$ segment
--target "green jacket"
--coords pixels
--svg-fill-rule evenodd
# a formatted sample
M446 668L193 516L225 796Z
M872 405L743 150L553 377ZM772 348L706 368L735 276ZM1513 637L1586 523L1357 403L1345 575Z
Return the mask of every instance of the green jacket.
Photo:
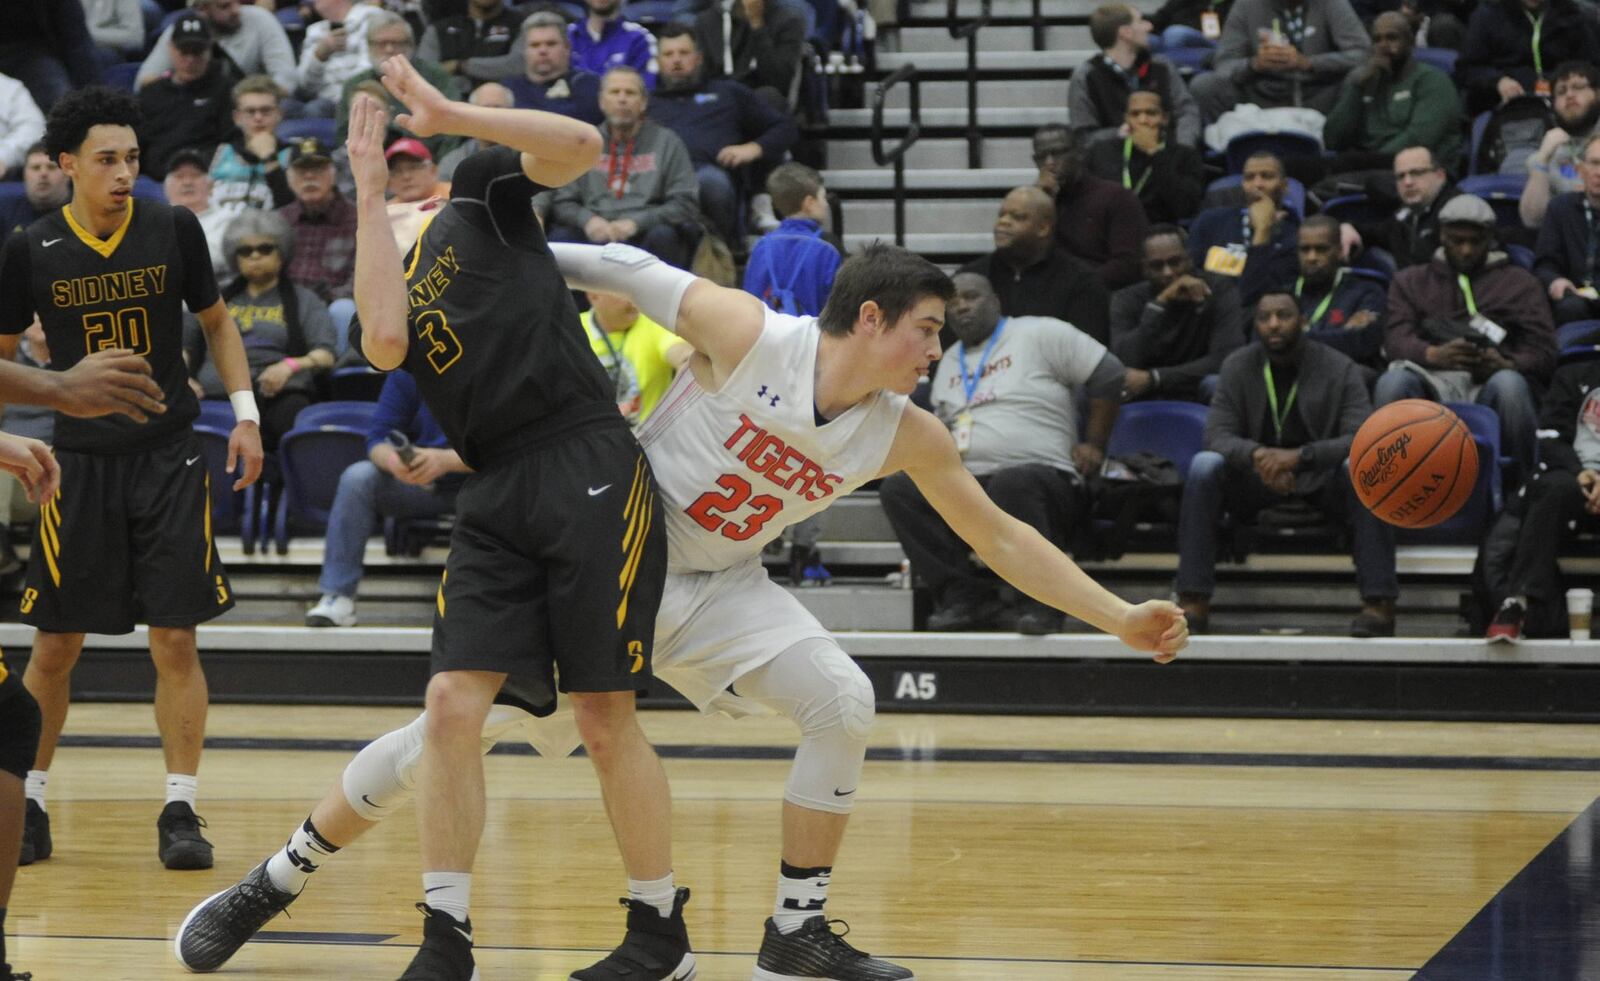
M389 95L387 111L391 120L385 140L386 145L400 135L419 138L438 161L462 140L457 136L441 134L425 138L416 137L411 131L395 125L392 121L396 114L407 111L403 104ZM379 78L376 69L369 69L350 78L343 87L338 112L337 140L341 146L347 138L350 108L357 86ZM456 81L435 63L413 59L412 64L425 79L448 98L459 101L460 96Z
M1356 150L1391 155L1409 146L1425 146L1431 149L1435 159L1452 171L1456 168L1461 148L1461 111L1455 87L1447 75L1412 58L1398 78L1390 80L1374 78L1359 86L1348 80L1342 86L1338 100L1326 118L1323 136L1325 146L1335 151Z

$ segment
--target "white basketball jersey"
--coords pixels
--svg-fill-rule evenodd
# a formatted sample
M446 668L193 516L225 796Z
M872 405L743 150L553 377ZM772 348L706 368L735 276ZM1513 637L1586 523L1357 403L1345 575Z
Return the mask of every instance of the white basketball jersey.
M820 330L814 317L796 317L768 310L760 336L718 393L707 392L687 369L681 371L637 436L650 461L663 502L669 542L669 570L714 572L755 557L788 526L805 519L879 474L894 439L907 398L881 390L823 426L816 423L813 389Z

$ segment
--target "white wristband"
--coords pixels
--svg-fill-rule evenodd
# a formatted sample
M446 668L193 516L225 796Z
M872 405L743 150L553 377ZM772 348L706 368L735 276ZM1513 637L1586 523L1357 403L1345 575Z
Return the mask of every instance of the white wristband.
M252 392L248 390L231 392L230 399L237 422L254 422L259 426L261 417Z

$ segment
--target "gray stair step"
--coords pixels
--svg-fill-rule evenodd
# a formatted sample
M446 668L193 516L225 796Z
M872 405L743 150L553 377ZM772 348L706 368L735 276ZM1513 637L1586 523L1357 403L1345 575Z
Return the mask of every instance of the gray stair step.
M980 199L930 200L909 201L905 210L906 229L908 233L974 233L988 242L991 238L996 206L996 201ZM888 200L845 199L842 203L845 229L852 235L873 234L892 234L894 230L894 203Z
M914 144L906 156L907 176L921 169L936 169L945 170L966 168L968 163L968 148L965 139L924 137ZM1026 137L985 138L982 145L983 162L986 168L1028 169L1032 175L1023 183L1031 183L1038 174L1031 161L1031 140ZM828 160L831 167L843 170L865 170L879 167L873 160L870 141L858 139L836 139L829 141ZM883 168L883 172L892 174L891 168Z
M1063 119L1066 113L1068 83L1065 77L1047 80L979 80L977 104L980 108L980 125L992 110L1010 108L1055 107ZM920 84L921 105L925 113L930 109L953 108L964 110L968 104L967 87L965 81L925 81ZM899 84L889 91L885 106L893 108L909 107L910 102L910 87Z
M1002 127L1034 128L1051 122L1064 123L1068 119L1064 95L1060 105L986 109L980 114L980 125L987 129ZM966 127L968 111L964 108L923 108L920 121L924 127ZM868 129L872 122L872 109L834 109L829 112L829 129L851 128ZM901 108L885 108L884 125L891 134L903 131L909 123L909 110Z
M1016 71L1060 72L1064 78L1073 69L1099 52L1093 47L1055 49L1044 51L1009 51L983 50L980 45L978 56L978 71ZM967 53L963 50L958 52L888 52L877 55L877 68L886 75L907 64L914 64L921 72L943 72L964 71L967 66Z
M1001 194L1014 187L1036 182L1038 171L1032 168L986 168L978 170L943 168L907 170L905 186L913 190L992 191ZM891 168L868 169L829 170L822 172L828 191L893 191L894 175Z
M901 27L894 51L910 54L937 52L965 52L968 46L965 39L952 38L945 27L918 27ZM1031 27L991 27L983 28L979 35L979 51L1035 51ZM1088 49L1093 47L1087 26L1046 26L1043 50Z
M1101 4L1096 0L1040 0L1040 14L1046 17L1086 17ZM1032 0L991 0L991 16L1009 18L1027 18L1032 16ZM909 11L913 17L945 19L948 13L948 4L932 0L914 0ZM956 16L963 19L969 19L978 15L981 9L980 0L959 0Z

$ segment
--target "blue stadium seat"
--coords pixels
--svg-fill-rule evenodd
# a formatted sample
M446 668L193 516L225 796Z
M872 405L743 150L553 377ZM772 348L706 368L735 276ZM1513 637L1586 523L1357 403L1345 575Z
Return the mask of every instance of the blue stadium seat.
M1600 355L1600 320L1573 321L1557 328L1557 339L1560 363L1589 360Z
M1520 244L1511 243L1504 246L1510 261L1520 268L1531 271L1535 263L1535 254L1532 249Z
M1413 56L1418 62L1429 65L1443 72L1448 76L1452 75L1458 55L1456 50L1445 48L1420 47L1413 50Z
M373 402L377 400L387 375L369 367L357 366L334 369L330 378L331 396L334 400L344 401Z
M199 401L200 413L196 425L213 427L229 433L236 422L231 404L228 400L218 399L203 399Z
M1304 186L1297 179L1290 177L1284 200L1285 207L1296 214L1300 219L1304 219L1306 194ZM1242 185L1242 176L1236 173L1216 179L1207 186L1206 193L1207 200L1216 192L1237 191Z
M349 400L345 401L328 401L311 404L297 414L293 428L297 430L312 429L325 426L342 426L356 429L365 434L377 407L372 401Z
M1391 253L1380 247L1370 246L1365 248L1351 261L1353 271L1381 274L1383 282L1388 283L1398 270L1398 265Z
M135 91L135 81L141 62L124 62L111 65L102 70L102 83L106 86L131 92Z
M276 10L277 18L286 30L297 29L303 29L305 25L298 6L291 6Z
M1307 134L1287 131L1279 132L1253 131L1239 134L1229 141L1225 150L1226 167L1229 174L1241 174L1245 161L1254 153L1264 151L1274 153L1281 159L1309 157L1320 158L1324 152L1320 140Z
M1392 280L1392 274L1382 269L1360 266L1350 266L1347 274L1376 283L1387 288Z
M276 133L280 141L289 142L308 136L318 137L331 147L336 143L337 122L330 118L301 118L282 121L277 128Z
M135 198L157 201L165 203L166 201L163 185L151 177L141 174L136 178L131 192Z
M1180 72L1185 72L1197 74L1203 72L1215 51L1215 47L1185 47L1177 48L1169 47L1160 51L1160 55L1179 68Z
M1367 195L1358 193L1336 197L1325 203L1322 208L1322 213L1339 221L1355 224L1380 222L1392 215L1390 209L1382 203L1369 199Z
M1474 177L1478 174L1477 168L1481 146L1484 138L1492 115L1491 111L1484 111L1474 117L1471 125L1468 148L1467 167L1467 174Z
M1485 174L1463 178L1457 186L1464 192L1477 195L1487 201L1495 211L1498 226L1508 228L1521 228L1521 220L1518 208L1525 180L1524 176L1513 174Z
M291 530L318 533L325 532L340 477L348 466L367 458L365 429L334 423L323 423L314 427L303 427L299 419L305 417L303 411L295 426L281 438L277 453L284 483L273 521L273 536L278 554L286 554Z
M255 550L259 517L259 484L254 484L239 492L231 490L237 476L226 473L228 444L233 422L230 410L226 428L197 422L194 429L205 457L211 492L211 521L214 532L224 534L239 533L245 554L253 554Z
M1140 452L1146 452L1167 458L1176 464L1181 475L1186 478L1193 458L1203 447L1203 436L1207 407L1198 403L1185 401L1150 400L1131 402L1121 407L1107 445L1107 456L1126 456Z
M1418 529L1396 529L1396 544L1457 544L1478 542L1502 506L1503 471L1512 465L1512 461L1500 454L1500 423L1498 415L1492 408L1474 403L1450 402L1446 406L1460 417L1470 430L1479 454L1478 476L1473 492L1455 516L1433 527Z

